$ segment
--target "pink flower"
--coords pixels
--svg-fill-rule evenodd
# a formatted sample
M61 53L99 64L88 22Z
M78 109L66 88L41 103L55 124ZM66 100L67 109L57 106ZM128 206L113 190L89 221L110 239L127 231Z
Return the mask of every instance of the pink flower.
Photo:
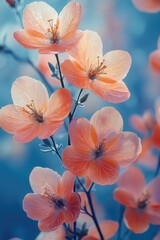
M29 77L24 76L17 79L13 84L11 91L12 98L14 103L6 106L0 109L0 124L1 128L10 133L14 135L14 140L21 142L28 142L32 140L37 137L41 139L45 139L55 133L63 124L65 119L68 115L71 109L72 103L72 97L69 91L65 89L60 89L55 91L49 99L47 90L43 84L39 81Z
M80 211L80 200L77 193L73 193L73 188L75 179L74 175L68 171L65 171L61 178L60 175L48 168L35 167L32 171L30 177L30 184L34 193L30 193L25 196L23 203L23 207L26 212L28 217L34 220L39 220L38 226L41 231L45 232L49 232L55 229L65 222L70 223L74 222L78 218Z
M81 177L88 177L91 181L101 185L112 184L116 182L119 175L120 167L126 167L133 163L141 152L141 145L140 140L137 135L131 132L122 132L123 126L123 120L119 112L115 108L111 107L105 107L98 111L92 116L90 121L84 118L80 118L74 119L71 123L69 127L69 132L71 143L63 152L62 157L64 165L74 174Z
M119 178L118 183L118 187L114 193L114 198L120 203L126 206L126 209L124 215L124 219L126 224L129 229L136 233L143 233L149 228L149 224L156 224L160 225L160 187L159 189L160 183L160 175L154 179L147 185L146 184L145 179L141 171L137 168L130 168Z
M117 103L125 101L130 97L130 93L126 85L122 80L126 77L131 65L131 58L128 52L120 50L111 51L107 53L103 56L102 47L102 43L101 39L97 33L92 31L83 31L83 35L75 47L69 51L71 56L70 60L64 61L61 65L62 71L67 80L76 87L85 89L89 89L95 94L101 98L105 100L110 102Z
M76 31L77 30L81 15L81 7L79 3L73 2L68 3L63 9L58 16L58 13L49 5L45 2L41 1L38 2L36 1L29 4L25 7L23 15L23 19L24 29L17 30L14 34L15 39L22 45L27 48L32 49L39 49L39 52L55 52L55 53L67 51L68 49L72 48L79 38L81 34Z
M160 10L160 0L132 0L133 3L140 11L152 13L159 12Z
M160 74L160 38L159 36L158 42L158 46L157 50L155 50L150 54L149 59L149 63L151 68L155 73ZM159 4L160 6L160 3Z

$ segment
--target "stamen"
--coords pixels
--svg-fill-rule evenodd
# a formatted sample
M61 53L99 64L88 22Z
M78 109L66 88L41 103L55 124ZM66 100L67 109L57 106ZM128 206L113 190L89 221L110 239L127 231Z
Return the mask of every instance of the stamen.
M93 66L91 63L90 69L88 75L88 77L92 80L96 79L98 75L105 74L107 74L105 71L107 67L104 65L105 60L103 59L104 60L100 62L100 58L101 57L97 56L97 60L98 62L97 67L93 67Z
M58 21L57 24L53 25L53 19L50 19L48 20L49 26L48 30L47 28L47 33L45 33L45 34L49 40L51 44L55 44L55 43L59 42L58 26Z
M29 118L30 117L36 121L40 123L42 123L44 121L42 112L38 111L35 106L34 101L35 100L31 100L31 103L30 104L26 104L27 109L23 107L23 111L28 114L29 114Z
M149 204L151 197L152 197L150 192L148 191L144 191L146 192L143 192L141 196L138 200L137 203L137 207L141 209L147 208L145 207Z
M105 139L102 140L102 141L98 146L93 152L92 155L94 157L94 161L95 160L102 157L103 154L105 149Z
M48 200L51 205L51 207L53 207L57 209L64 209L65 207L66 201L63 199L59 197L54 193L50 192L50 191L49 189L45 187L45 192L44 190L43 196L48 199Z

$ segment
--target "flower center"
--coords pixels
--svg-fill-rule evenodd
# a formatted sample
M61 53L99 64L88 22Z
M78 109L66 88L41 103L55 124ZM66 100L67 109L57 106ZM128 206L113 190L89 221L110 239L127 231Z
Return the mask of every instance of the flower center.
M144 191L140 197L137 202L137 206L139 209L143 209L147 207L147 206L150 201L151 197L151 193L149 191L145 191L145 193Z
M95 160L102 157L103 153L104 153L105 143L105 139L103 140L102 141L94 151L93 150L92 156L93 156Z
M50 192L51 191L46 188L44 193L43 196L47 198L51 205L52 206L56 209L64 209L66 204L66 200L65 200L61 198L55 194Z
M41 123L44 121L42 112L37 110L34 103L34 100L31 100L31 103L26 105L26 108L23 108L23 111L27 113L27 115L28 113L30 117L36 121L36 122Z
M59 39L58 26L59 25L58 22L54 26L53 21L53 19L50 19L48 20L49 26L48 30L47 28L47 33L45 33L45 34L49 40L51 44L54 44L59 42L60 38Z
M106 71L105 71L107 67L104 65L105 60L104 60L100 62L99 58L101 57L97 56L97 58L98 62L96 67L92 65L91 65L89 70L88 77L92 80L96 79L97 77L97 75L104 74L106 74Z

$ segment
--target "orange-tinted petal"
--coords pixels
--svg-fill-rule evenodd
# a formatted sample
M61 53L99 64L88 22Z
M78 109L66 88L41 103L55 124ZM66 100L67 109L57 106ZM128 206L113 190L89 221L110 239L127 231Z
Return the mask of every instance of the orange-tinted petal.
M24 10L23 15L23 19L24 27L27 29L31 29L40 32L44 34L47 33L47 30L50 26L48 22L48 20L52 19L53 21L53 26L56 24L58 15L56 11L49 5L45 2L41 1L39 2L33 2L29 4L27 4Z
M130 122L133 128L140 132L145 133L148 131L148 128L147 128L143 118L140 116L136 114L134 115L132 115L130 119Z
M100 36L96 32L88 30L84 31L81 33L83 34L81 38L77 44L76 47L72 48L69 53L70 53L73 58L77 61L84 70L89 71L90 67L95 65L97 68L98 62L98 58L96 57L102 57L102 42Z
M22 77L17 78L15 82L13 83L11 91L12 97L14 103L23 107L26 107L27 104L31 104L31 101L33 101L35 106L36 110L43 112L42 113L46 111L47 110L48 102L49 99L47 90L45 86L39 81L30 77L26 76L22 76Z
M98 141L96 133L94 128L87 119L83 118L77 118L71 121L69 128L69 134L71 142L71 143L75 148L80 150L84 153L88 154L95 149L95 147L98 143Z
M127 226L130 230L137 234L138 233L142 233L146 231L148 229L149 225L149 219L148 214L144 211L143 211L137 209L131 208L127 208L124 215L124 219Z
M35 167L32 171L29 178L31 187L32 189L35 193L44 194L44 192L47 190L45 189L49 190L50 193L57 193L59 184L60 182L60 175L56 172L48 168Z
M30 33L26 30L20 29L22 30L18 30L14 32L14 37L20 44L26 48L32 49L36 49L45 47L50 46L50 44L47 38L37 37L34 35L28 34Z
M63 74L67 80L68 81L75 86L79 88L87 89L89 84L89 80L87 75L86 74L83 70L83 69L78 68L75 63L69 60L64 61L61 65L61 67Z
M70 172L69 171L65 171L62 176L61 181L59 187L59 194L64 196L64 198L68 196L69 197L73 191L75 179L75 175L74 175Z
M152 13L160 11L160 0L132 0L132 1L137 8L141 11L148 12Z
M131 57L129 53L125 51L121 50L113 50L115 51L111 51L105 54L104 57L105 61L104 64L107 68L106 73L107 71L107 77L114 80L119 81L120 81L125 78L128 73L129 70L131 66Z
M56 90L51 96L49 100L48 108L45 114L47 120L52 121L60 121L65 119L68 115L71 109L72 105L72 98L71 94L69 90L63 88Z
M129 192L131 192L133 193L135 197L139 197L142 192L144 188L146 183L145 180L144 176L140 169L132 167L125 171L120 177L118 181L118 186L123 189L125 189Z
M114 184L117 180L119 173L119 166L116 161L111 160L107 159L99 159L95 160L92 160L89 165L88 169L87 174L92 181L98 184L103 185L109 185Z
M122 131L123 127L123 120L120 114L115 108L111 107L105 107L100 110L96 111L96 113L94 113L90 120L90 123L93 125L99 139L99 141L100 141L108 137L112 133L116 133Z
M160 74L160 50L155 50L157 51L153 51L150 55L149 58L149 62L151 67L153 71L159 74Z
M149 204L149 206L148 206L146 211L147 211L149 218L149 222L152 224L160 225L160 204Z
M27 194L24 199L23 202L23 208L25 212L26 212L28 217L34 220L38 220L43 219L50 215L51 214L53 214L53 208L51 207L49 202L48 199L43 196L39 194Z
M160 184L160 176L159 176L155 178L147 185L147 188L151 194L152 198L151 197L152 203L159 203L160 205L160 186L159 188Z
M133 163L137 158L141 151L141 143L140 139L135 133L129 132L124 132L120 133L116 136L111 137L106 144L107 144L108 147L106 152L105 153L106 156L108 156L118 162L119 165L123 167L126 167Z
M99 97L105 100L106 101L114 103L118 103L126 101L130 96L130 93L127 87L124 82L109 83L102 81L96 80L94 80L90 82L90 88L93 93Z
M153 132L152 139L153 143L156 147L160 148L160 124L157 124L154 129Z
M56 210L54 213L55 214L52 214L48 217L39 221L38 225L39 229L43 232L49 232L54 230L62 224L64 223L64 215L63 211Z
M15 141L22 142L26 143L31 141L38 136L40 129L40 124L36 124L35 122L33 123L31 123L29 124L17 131L16 132L13 138L14 138Z
M47 138L54 134L64 123L64 121L51 121L47 119L46 119L44 123L40 125L42 126L41 127L39 133L37 135L38 138L43 139Z
M1 108L0 111L0 124L1 128L10 133L15 133L19 130L32 123L33 123L32 121L25 112L23 112L22 108L18 106L11 105L7 105L7 106Z
M79 21L80 23L81 11L81 5L78 3L74 2L70 2L63 8L59 15L59 27L58 29L60 37L63 40L70 38L74 34L78 27Z
M72 222L76 221L79 216L80 212L80 199L77 193L72 193L72 195L71 193L69 197L68 195L67 201L66 208L64 212L64 221L68 223L72 223Z
M130 191L122 188L117 188L116 190L115 188L114 195L114 199L119 202L119 203L128 207L136 207L136 201L135 199L133 194L132 196L131 190L132 192L132 188Z
M108 221L101 221L100 224L100 228L102 232L103 236L105 239L109 239L114 236L118 229L118 224L119 226L118 222L112 221L106 220ZM99 234L96 227L93 227L89 229L88 235L91 236L96 237L94 238L99 239Z
M89 163L92 159L90 155L88 153L86 154L82 151L84 150L79 151L72 147L73 146L68 146L63 152L62 156L63 162L65 167L71 171L71 172L77 176L85 176L87 175L87 171L89 164Z

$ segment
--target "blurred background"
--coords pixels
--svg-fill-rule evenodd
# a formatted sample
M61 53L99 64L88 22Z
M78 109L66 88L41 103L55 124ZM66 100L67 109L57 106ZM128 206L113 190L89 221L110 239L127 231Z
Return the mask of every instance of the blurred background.
M76 0L82 4L83 13L79 28L82 30L88 29L97 31L102 38L104 49L104 54L108 51L118 49L128 50L132 57L132 67L125 81L131 93L130 99L123 103L114 105L119 110L123 117L125 130L133 130L129 122L129 118L136 113L142 115L144 111L148 109L154 113L155 103L160 95L160 75L153 72L148 63L148 58L150 53L157 48L157 43L160 32L160 13L151 14L140 12L133 4L130 0ZM39 232L36 221L28 219L22 207L22 202L24 195L31 191L29 183L29 175L34 166L49 167L61 173L65 170L57 157L50 152L46 153L40 151L43 147L40 146L41 141L37 139L32 142L27 144L16 143L9 134L0 129L0 240L7 240L13 237L18 237L24 240L34 240ZM0 107L12 103L10 91L13 82L18 76L27 75L43 81L42 74L46 77L53 88L57 88L56 84L50 77L49 69L46 69L47 61L35 51L26 50L15 41L13 37L13 32L21 27L18 14L22 15L24 6L32 1L23 1L18 13L7 4L5 0L0 0ZM105 218L116 220L119 218L119 207L118 203L112 200L112 195L115 185L110 187L95 187L95 192L97 200L105 210ZM90 93L84 108L79 107L76 116L84 116L88 118L97 110L104 106L113 105L104 101ZM143 234L135 235L131 233L128 239L142 239L149 240L153 239L160 227L151 226L149 230ZM60 12L64 5L70 1L64 0L46 1L59 12ZM67 136L63 128L55 136L56 142L63 145L65 147ZM72 93L76 96L78 90L71 86ZM143 169L146 174L152 174L153 170ZM60 59L63 60L67 55L60 54ZM32 63L27 63L29 58ZM4 45L7 50L3 51Z

